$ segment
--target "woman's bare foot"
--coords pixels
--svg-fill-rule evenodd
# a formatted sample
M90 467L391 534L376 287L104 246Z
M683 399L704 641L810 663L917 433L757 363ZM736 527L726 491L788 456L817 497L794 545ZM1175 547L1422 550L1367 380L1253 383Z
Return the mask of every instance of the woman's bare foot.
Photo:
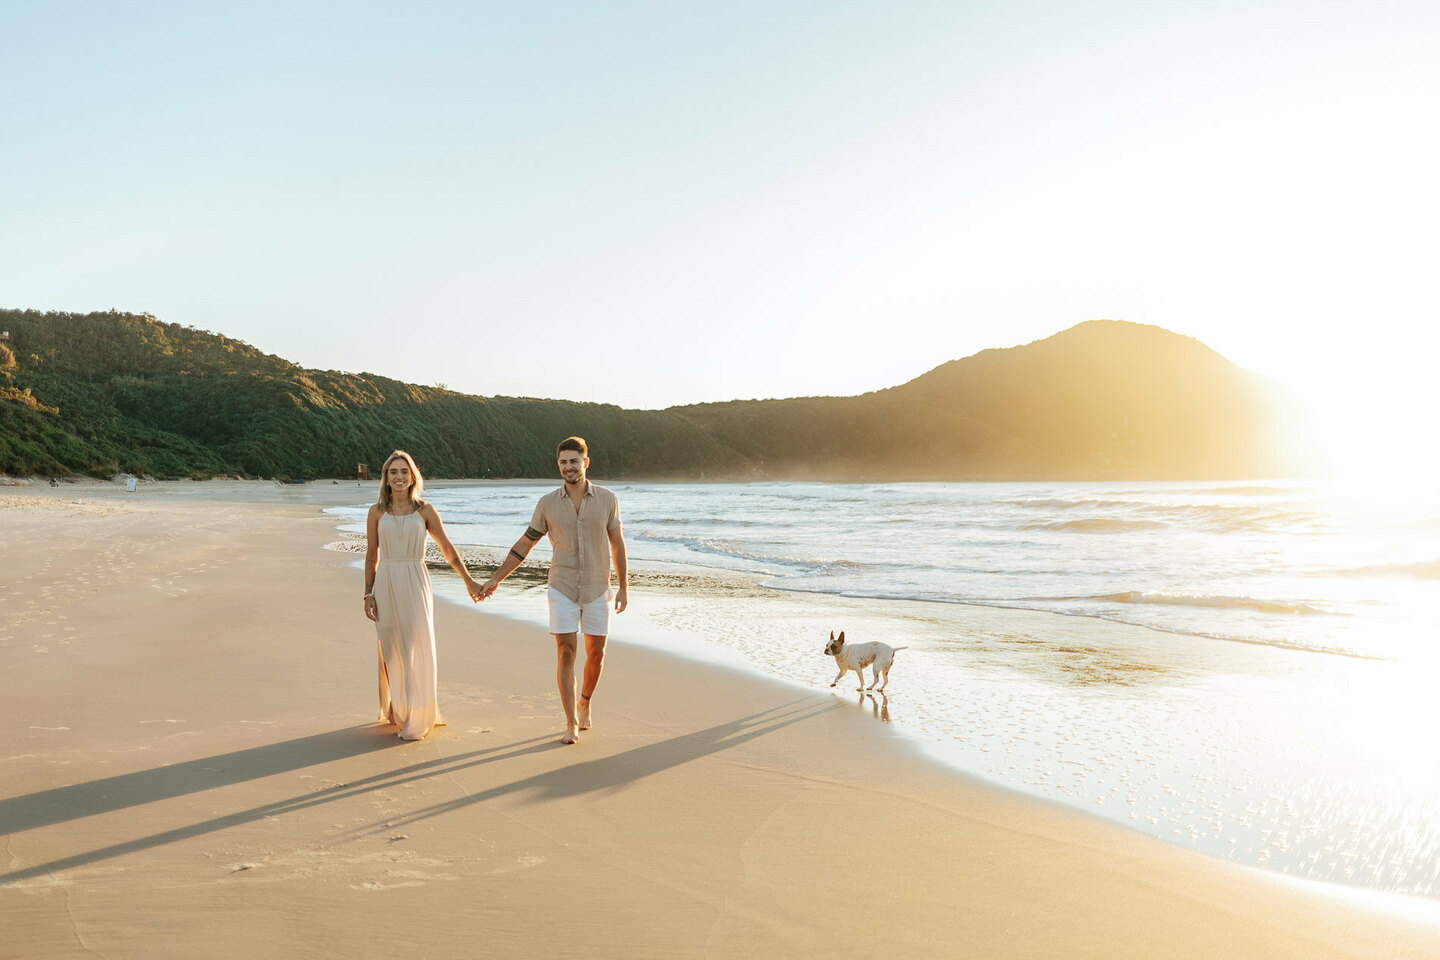
M573 744L579 741L579 728L574 724L567 724L567 730L565 734L561 739L561 743L566 744Z
M584 731L591 728L590 699L580 696L578 706L578 729Z

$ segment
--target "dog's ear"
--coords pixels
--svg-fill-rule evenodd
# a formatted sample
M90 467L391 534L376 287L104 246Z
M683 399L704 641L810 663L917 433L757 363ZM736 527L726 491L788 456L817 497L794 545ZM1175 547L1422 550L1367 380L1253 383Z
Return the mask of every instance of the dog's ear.
M830 631L830 640L834 642L835 636L834 631Z
M845 635L844 631L841 631L839 635L839 641L843 643L844 641Z

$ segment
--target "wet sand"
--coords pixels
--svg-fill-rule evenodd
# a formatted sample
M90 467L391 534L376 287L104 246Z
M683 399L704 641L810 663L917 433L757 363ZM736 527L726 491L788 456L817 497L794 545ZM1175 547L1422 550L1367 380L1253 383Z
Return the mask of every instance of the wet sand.
M313 957L388 953L440 957L1370 957L1440 957L1433 903L1414 902L1405 913L1346 891L1303 884L1185 851L1055 805L1012 793L933 764L852 700L614 641L591 732L577 746L562 746L552 640L536 627L443 602L437 605L442 706L449 724L421 743L404 744L375 722L375 634L361 613L355 557L321 548L338 537L319 507L336 502L336 485L217 482L143 485L133 495L111 485L0 489L0 644L10 718L0 763L0 957Z

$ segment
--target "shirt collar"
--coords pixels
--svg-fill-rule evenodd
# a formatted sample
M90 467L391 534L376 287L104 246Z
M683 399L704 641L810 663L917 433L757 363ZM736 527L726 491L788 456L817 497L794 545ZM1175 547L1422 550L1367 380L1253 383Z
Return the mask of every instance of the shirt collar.
M587 477L586 484L586 490L584 497L595 497L595 486ZM566 486L562 483L561 487L556 490L556 495L560 497L568 497Z

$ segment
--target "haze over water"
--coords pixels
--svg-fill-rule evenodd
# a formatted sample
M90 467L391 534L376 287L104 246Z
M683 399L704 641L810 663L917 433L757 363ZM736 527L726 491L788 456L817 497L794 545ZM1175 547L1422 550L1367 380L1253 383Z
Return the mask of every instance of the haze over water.
M819 654L829 630L901 645L888 698L857 694L852 674L837 689L950 764L1017 789L1058 800L1201 851L1306 877L1432 897L1440 896L1440 762L1426 745L1440 657L1440 506L1417 489L1398 487L1366 494L1301 483L829 484L766 483L745 485L619 484L630 556L642 566L690 571L694 590L636 589L614 636L723 660L812 688L824 688L835 676L833 661ZM542 486L519 483L432 491L453 540L504 551L524 527ZM507 585L491 608L538 621L543 614L540 592ZM769 590L716 590L705 586L704 568L751 576Z

